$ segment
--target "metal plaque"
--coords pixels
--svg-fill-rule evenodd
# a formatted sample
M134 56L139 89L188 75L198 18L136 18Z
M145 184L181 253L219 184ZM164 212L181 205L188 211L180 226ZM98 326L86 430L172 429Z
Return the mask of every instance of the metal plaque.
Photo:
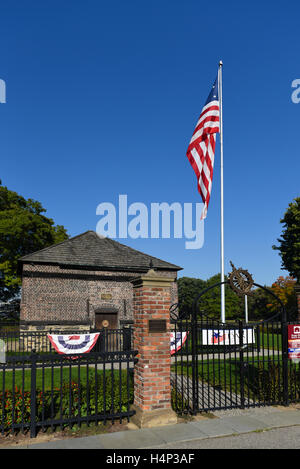
M105 294L101 294L101 299L106 300L111 300L112 298L112 294L108 294L109 293Z
M149 333L159 333L166 332L167 328L166 327L166 320L149 320Z

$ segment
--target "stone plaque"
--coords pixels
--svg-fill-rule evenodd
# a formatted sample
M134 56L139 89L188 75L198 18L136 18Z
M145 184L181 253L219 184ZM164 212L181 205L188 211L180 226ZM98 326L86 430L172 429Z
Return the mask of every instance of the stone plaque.
M149 333L159 333L166 332L166 320L162 320L158 319L160 320L149 320Z
M112 294L107 293L103 293L102 295L101 293L101 299L104 300L111 300L112 298Z

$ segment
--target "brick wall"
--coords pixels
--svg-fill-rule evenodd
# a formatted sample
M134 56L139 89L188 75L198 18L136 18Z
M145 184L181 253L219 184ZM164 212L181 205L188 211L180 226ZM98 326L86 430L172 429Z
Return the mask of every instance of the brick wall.
M90 323L94 328L95 316L95 309L103 307L115 307L118 311L118 321L133 320L133 288L131 280L141 274L133 272L126 273L122 272L115 272L91 271L71 269L64 269L57 266L23 264L21 311L21 321L27 323L43 322L54 323L68 322L73 323ZM177 285L174 281L171 292L172 302L177 302ZM165 271L160 274L165 277L176 278L176 272Z
M170 324L169 309L171 302L171 295L170 288L161 287L155 286L144 286L136 287L134 305L134 349L139 351L138 361L135 367L135 404L143 410L148 411L157 409L170 407L170 372L165 368L170 366ZM149 333L149 320L157 320L166 319L166 333Z
M172 279L160 276L151 269L147 274L133 281L134 289L134 349L138 351L137 360L134 370L134 409L137 411L133 421L140 427L144 426L161 425L176 422L176 417L171 408L171 395L170 372L171 363L170 346L170 316L169 309L172 302L171 295ZM159 330L155 332L150 325L149 320L157 324L156 320L160 321Z

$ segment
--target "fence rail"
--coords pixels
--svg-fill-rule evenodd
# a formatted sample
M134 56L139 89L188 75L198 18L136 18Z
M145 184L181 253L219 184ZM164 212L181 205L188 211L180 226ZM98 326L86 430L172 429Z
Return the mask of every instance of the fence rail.
M53 334L76 334L79 332L74 330L29 331L8 331L4 332L0 330L0 340L4 340L6 347L6 351L9 355L16 354L29 353L33 350L40 353L53 353L54 349L47 335L50 333ZM108 352L132 350L132 329L129 327L119 329L104 329L92 332L99 332L99 337L93 349L93 352ZM90 333L90 331L80 331L80 334Z
M3 321L1 318L0 323L0 333L4 333L9 331L13 331L17 333L18 333L20 328L20 324L19 322L7 321Z
M85 423L104 421L128 419L135 413L130 408L133 398L133 381L132 370L137 352L132 351L99 352L74 356L58 355L44 355L33 353L26 356L8 356L5 364L0 364L0 433L20 430L24 431L29 430L31 437L35 437L38 429L54 428L58 426L62 429L66 426L81 425Z

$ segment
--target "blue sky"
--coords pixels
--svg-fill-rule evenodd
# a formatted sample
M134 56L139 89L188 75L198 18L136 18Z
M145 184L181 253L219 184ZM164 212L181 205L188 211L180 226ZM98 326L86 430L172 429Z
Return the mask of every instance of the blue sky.
M290 202L299 195L300 182L299 143L300 106L291 101L291 82L300 77L299 60L300 2L216 1L212 4L198 0L104 1L100 0L70 1L13 1L1 3L0 58L0 76L7 84L7 103L0 105L0 122L1 178L3 184L25 196L39 200L47 210L47 215L66 227L71 237L95 227L100 217L96 215L96 206L103 202L117 203L119 194L127 194L129 203L142 202L148 205L152 202L200 202L194 173L186 157L186 150L196 122L216 75L219 60L223 59L225 262L225 272L231 271L229 261L250 271L258 283L269 284L282 274L280 256L272 248L282 231L280 220ZM185 239L129 239L120 241L135 248L182 266L184 270L181 275L208 278L219 271L220 163L220 152L217 144L212 194L205 226L205 244L200 250L185 250Z

